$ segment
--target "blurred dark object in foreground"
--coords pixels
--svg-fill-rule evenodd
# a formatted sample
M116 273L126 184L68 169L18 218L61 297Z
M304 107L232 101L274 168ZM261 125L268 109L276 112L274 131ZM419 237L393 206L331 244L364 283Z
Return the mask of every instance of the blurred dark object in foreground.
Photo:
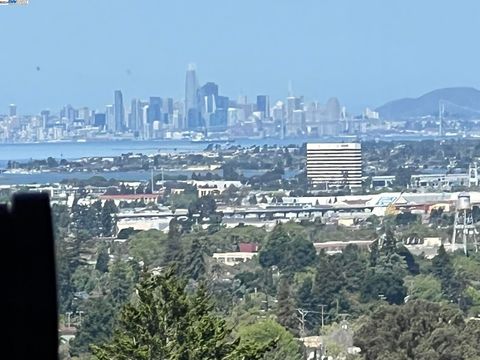
M49 199L46 194L36 194L27 193L14 195L11 207L0 203L0 233L2 256L0 263L1 285L0 307L2 314L0 324L2 334L1 339L0 358L5 359L57 359L58 343L58 330L54 240L52 226Z

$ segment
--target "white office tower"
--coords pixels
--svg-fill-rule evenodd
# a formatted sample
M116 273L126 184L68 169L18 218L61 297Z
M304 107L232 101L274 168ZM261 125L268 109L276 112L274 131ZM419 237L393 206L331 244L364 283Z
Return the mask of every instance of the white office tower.
M151 137L151 128L149 123L148 122L148 115L149 105L147 104L143 106L142 111L142 139L150 139Z
M114 106L112 105L108 105L107 104L105 114L106 112L106 127L109 132L114 133L116 128L115 125Z
M454 226L451 244L452 251L456 250L458 245L458 247L462 247L465 254L473 247L474 251L478 253L478 247L477 240L478 232L474 225L470 195L467 193L460 193L457 200L455 214ZM461 245L457 244L460 240Z
M327 189L332 188L360 188L362 184L362 155L360 143L307 143L307 176L313 185Z

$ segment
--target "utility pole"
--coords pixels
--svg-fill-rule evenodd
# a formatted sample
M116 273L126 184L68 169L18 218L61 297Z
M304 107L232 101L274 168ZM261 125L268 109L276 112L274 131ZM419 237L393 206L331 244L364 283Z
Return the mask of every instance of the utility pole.
M318 306L322 307L321 308L321 327L323 330L324 324L324 307L327 305L323 304L319 304Z
M151 191L153 195L154 191L154 185L153 180L154 182L153 172L153 168L152 166L151 173Z
M320 312L316 311L307 310L299 308L296 309L300 316L296 316L299 321L299 326L300 334L302 338L305 336L305 325L306 321L305 318L309 313L320 314ZM323 315L322 317L322 327L323 325Z
M308 313L308 311L303 309L298 308L297 311L299 314L301 316L296 318L299 320L299 327L301 339L305 337L305 317Z
M72 312L66 312L67 318L67 327L70 328L71 326L71 318Z
M82 319L82 313L83 315L84 311L78 311L79 317L79 325L81 325Z
M269 294L265 293L265 300L262 300L263 303L265 303L265 311L267 314L269 310L269 306L268 295Z

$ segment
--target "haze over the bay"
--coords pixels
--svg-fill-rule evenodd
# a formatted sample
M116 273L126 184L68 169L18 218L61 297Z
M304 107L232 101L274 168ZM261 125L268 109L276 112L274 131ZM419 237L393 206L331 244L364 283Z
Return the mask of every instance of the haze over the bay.
M0 73L0 113L5 112L9 103L17 103L20 113L37 112L44 108L56 109L67 103L102 108L112 101L113 89L122 89L127 98L134 97L146 98L151 95L183 97L185 71L188 63L195 62L201 82L216 81L224 93L234 98L242 93L251 96L266 92L273 99L284 99L291 79L295 94L322 101L336 95L349 109L357 111L366 106L378 106L392 99L418 96L433 89L451 86L480 86L478 67L477 27L480 2L474 0L458 2L405 0L400 2L367 1L321 1L247 0L231 2L207 0L203 1L160 1L156 0L132 1L99 1L31 0L29 6L0 8L0 21L2 25Z

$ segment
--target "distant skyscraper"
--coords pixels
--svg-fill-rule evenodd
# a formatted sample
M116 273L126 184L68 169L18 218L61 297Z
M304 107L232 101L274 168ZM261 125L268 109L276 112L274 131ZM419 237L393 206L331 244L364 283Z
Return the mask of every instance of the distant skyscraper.
M16 116L17 114L17 108L15 104L10 104L9 107L9 116L12 117Z
M142 138L145 139L150 139L151 135L151 124L149 124L147 120L148 118L149 107L148 102L147 104L143 104L142 109Z
M325 109L325 118L323 131L323 135L337 136L341 130L340 121L341 112L341 108L339 102L337 98L330 98L327 102Z
M213 120L210 125L216 129L216 130L221 131L225 130L227 127L228 118L229 98L225 96L218 96L216 100L216 107Z
M89 121L90 117L90 111L88 107L83 107L79 109L78 110L77 115L75 120L83 120L86 125Z
M198 98L201 112L202 124L204 124L207 129L210 127L213 116L217 108L218 89L218 85L212 82L209 82L204 85L198 90Z
M115 132L115 121L114 106L112 105L108 105L107 104L105 113L106 115L106 127L109 132Z
M194 129L200 127L200 110L198 104L198 99L197 95L198 89L198 84L195 67L193 64L189 64L186 74L185 91L185 110L186 124L188 129Z
M326 106L326 110L327 116L329 121L337 121L340 119L341 111L341 107L339 102L337 98L330 98L327 102Z
M298 110L302 110L302 98L291 96L287 98L286 108L286 112L285 135L288 136L297 136L299 129L300 131L298 122L299 118L298 114L294 119L294 111Z
M124 126L125 122L125 112L123 102L123 96L121 91L120 90L116 90L114 94L114 109L115 125L115 129L111 129L115 132L123 131Z
M211 113L215 112L216 108L216 103L218 95L218 85L212 82L208 82L200 88L199 93L199 98L202 104L202 114L207 113Z
M272 114L273 120L275 123L278 129L278 134L282 140L285 138L285 106L283 102L279 101L273 106L272 110Z
M228 110L230 103L229 98L224 96L219 95L218 85L212 82L208 82L198 90L198 96L201 112L201 121L199 125L203 128L204 127L207 132L211 130L216 131L222 131L226 129L228 120Z
M133 131L138 131L139 129L138 116L138 100L136 99L132 99L131 103L130 112L128 116L128 128Z
M174 102L173 98L166 98L164 102L163 103L163 112L169 115L171 115L173 114L174 106Z
M182 128L181 112L177 109L175 109L173 110L172 119L172 125L173 129L177 130Z
M177 130L182 130L186 128L184 110L185 112L185 106L183 102L181 101L175 101L173 105L173 109L174 111L172 116L176 117L176 118L172 120L174 128Z
M158 97L150 97L147 118L148 123L151 124L155 121L161 121L163 122L162 110L163 104L162 98Z
M69 104L65 106L64 106L60 113L61 117L67 119L69 125L73 123L75 120L76 116L76 112L74 108Z
M106 123L106 114L104 113L95 113L94 118L94 126L98 127L101 129L103 129L105 127Z
M232 127L236 126L239 122L239 109L235 108L230 108L228 109L227 120L227 125L228 127Z
M173 98L167 98L163 100L163 105L162 109L163 117L164 124L169 126L170 127L174 127L173 123L174 101Z
M247 96L243 95L239 95L237 99L238 106L239 105L246 105L248 102Z
M257 98L257 111L258 111L262 112L264 117L267 118L271 117L270 116L270 108L269 99L268 95L258 95Z
M41 115L42 123L42 128L46 128L48 124L50 116L50 110L44 110L39 114Z

